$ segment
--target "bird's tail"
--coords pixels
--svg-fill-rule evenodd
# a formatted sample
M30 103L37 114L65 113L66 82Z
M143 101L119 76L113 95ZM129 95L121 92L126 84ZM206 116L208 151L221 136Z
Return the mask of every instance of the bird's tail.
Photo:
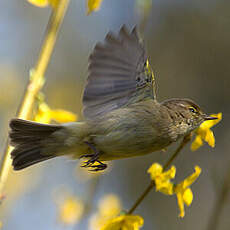
M17 119L12 119L10 123L10 128L11 128L9 136L11 145L15 147L13 151L11 152L11 156L13 160L13 164L14 170L20 170L37 163L57 156L55 153L55 149L56 149L54 137L51 135L55 132L63 128L59 125L54 125L42 124L25 120ZM45 146L52 146L52 148L48 148Z

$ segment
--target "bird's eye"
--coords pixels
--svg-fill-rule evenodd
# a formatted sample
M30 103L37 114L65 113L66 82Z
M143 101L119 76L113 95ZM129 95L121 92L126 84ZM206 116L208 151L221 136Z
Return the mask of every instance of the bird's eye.
M189 107L190 112L195 113L197 113L197 110L193 107Z

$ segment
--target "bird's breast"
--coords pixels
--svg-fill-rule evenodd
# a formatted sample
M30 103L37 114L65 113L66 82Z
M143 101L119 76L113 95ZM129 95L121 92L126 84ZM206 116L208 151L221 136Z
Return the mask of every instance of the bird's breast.
M136 108L127 108L117 111L94 124L93 132L91 135L91 140L96 146L103 154L102 159L107 160L130 157L135 156L147 154L164 148L172 142L168 135L163 134L168 132L167 128L163 128L161 123L157 121L157 114L148 107L143 106Z

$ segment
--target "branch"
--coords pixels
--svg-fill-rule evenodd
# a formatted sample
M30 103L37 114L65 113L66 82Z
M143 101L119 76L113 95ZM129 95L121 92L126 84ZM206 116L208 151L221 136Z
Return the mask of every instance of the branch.
M184 138L174 153L171 157L166 163L163 168L163 170L166 170L171 164L175 159L184 147L190 140L191 139L191 135L190 134L184 137ZM140 196L136 201L132 207L128 212L128 214L132 214L136 209L139 205L149 193L155 186L155 181L151 181L149 185Z
M53 50L57 37L58 31L62 22L67 8L70 0L60 0L56 8L53 8L45 34L44 39L39 56L37 63L33 72L30 80L28 84L20 106L19 107L16 116L23 119L29 119L34 103L36 97L38 93L41 89L43 85L44 81L44 76L52 54ZM7 140L6 146L2 160L0 166L0 195L4 188L11 166L11 160L10 153L14 147L9 146L9 140Z

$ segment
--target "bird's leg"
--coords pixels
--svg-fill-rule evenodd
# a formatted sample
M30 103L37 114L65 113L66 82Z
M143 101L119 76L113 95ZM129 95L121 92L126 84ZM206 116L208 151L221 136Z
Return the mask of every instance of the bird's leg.
M93 152L92 154L86 154L81 156L80 158L90 158L87 162L86 160L82 166L81 164L81 167L90 168L94 168L89 171L99 171L103 170L107 168L107 165L103 163L99 160L100 155L100 151L98 151L94 145L88 142L85 142L90 148ZM94 165L93 165L95 162L96 164L96 162L100 164Z

